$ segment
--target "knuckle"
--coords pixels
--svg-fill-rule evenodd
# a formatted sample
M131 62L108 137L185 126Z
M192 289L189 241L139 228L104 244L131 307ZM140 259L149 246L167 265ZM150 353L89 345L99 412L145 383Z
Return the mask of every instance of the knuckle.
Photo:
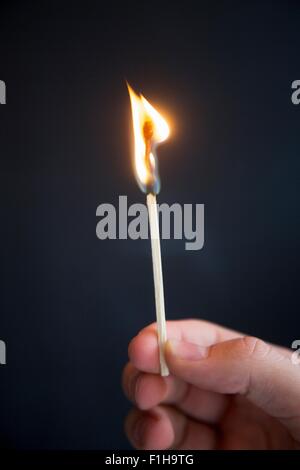
M242 345L243 351L244 349L244 354L247 358L252 359L258 359L256 360L264 359L269 353L271 349L271 347L266 343L262 340L258 338L250 336L246 336L241 339Z

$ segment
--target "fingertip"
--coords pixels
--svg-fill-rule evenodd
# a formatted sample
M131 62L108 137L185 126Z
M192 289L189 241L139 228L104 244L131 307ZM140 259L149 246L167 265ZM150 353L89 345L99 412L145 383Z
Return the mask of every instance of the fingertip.
M121 381L123 391L124 391L125 395L129 400L133 401L134 399L134 387L135 381L136 381L139 374L139 371L129 362L128 362L123 369Z
M165 398L167 394L168 390L168 386L166 380L160 376L151 374L141 374L138 378L136 382L135 391L135 402L139 409L144 410L148 410L156 406L162 402Z
M174 440L174 431L172 425L166 413L158 407L148 411L140 411L135 409L130 412L125 422L125 431L128 438L131 443L136 449L145 450L150 450L154 449L159 450L163 450L169 448Z
M159 373L159 358L157 336L155 332L156 331L146 330L141 332L131 340L128 348L128 352L129 358L133 365L138 369L145 372L155 373Z
M175 438L175 434L174 430L173 425L167 413L161 407L157 407L151 411L152 419L154 418L154 425L148 428L148 435L146 432L146 449L155 449L162 450L169 449L172 445Z

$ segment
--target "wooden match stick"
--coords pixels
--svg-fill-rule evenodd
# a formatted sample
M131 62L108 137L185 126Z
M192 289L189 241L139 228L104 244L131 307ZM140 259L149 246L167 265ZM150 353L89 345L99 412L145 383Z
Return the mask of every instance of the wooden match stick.
M156 313L158 333L159 356L160 362L160 372L161 376L169 376L169 370L165 360L164 351L164 347L167 340L164 294L162 268L160 243L159 226L158 212L156 198L155 194L149 193L147 196L147 202L149 218L151 240L152 256L154 281L155 297Z

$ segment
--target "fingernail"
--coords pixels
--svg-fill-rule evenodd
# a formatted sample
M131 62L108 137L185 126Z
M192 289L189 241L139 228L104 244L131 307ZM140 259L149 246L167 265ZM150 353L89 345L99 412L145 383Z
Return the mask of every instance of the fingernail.
M207 357L208 355L209 348L203 346L197 345L199 344L185 342L174 339L170 339L167 343L167 347L173 355L180 359L189 360L197 360L202 359Z

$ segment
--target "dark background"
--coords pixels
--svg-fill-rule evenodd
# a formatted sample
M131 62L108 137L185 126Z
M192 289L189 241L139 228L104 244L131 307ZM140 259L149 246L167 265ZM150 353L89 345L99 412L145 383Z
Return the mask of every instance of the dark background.
M0 338L7 343L7 365L0 368L0 446L6 448L40 448L93 449L129 447L123 432L123 419L129 407L120 388L120 377L130 338L155 318L150 247L149 241L101 241L96 238L96 207L104 202L117 204L119 194L127 194L129 203L145 201L133 177L130 158L130 110L125 78L171 118L172 136L159 152L162 187L160 202L205 203L205 248L199 252L185 251L183 241L164 241L162 247L168 319L202 317L288 346L300 336L299 313L299 130L300 108L291 103L291 82L300 78L300 4L294 1L220 2L108 2L73 1L31 2L6 1L0 5L0 78L7 84L7 105L0 107L1 195L1 277Z

